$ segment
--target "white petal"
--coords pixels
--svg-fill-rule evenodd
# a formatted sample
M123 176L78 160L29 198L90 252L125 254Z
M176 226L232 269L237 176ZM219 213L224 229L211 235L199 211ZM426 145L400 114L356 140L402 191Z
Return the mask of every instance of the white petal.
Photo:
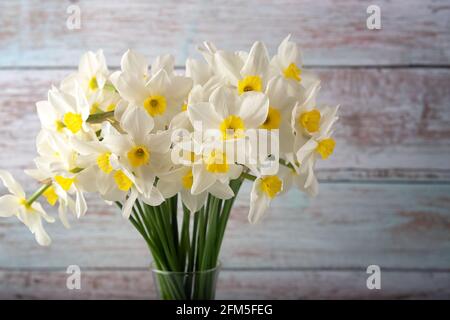
M185 77L179 76L175 76L171 78L170 93L171 98L175 99L176 100L182 100L186 99L191 89L192 89L193 83L192 79Z
M220 124L222 120L219 114L215 111L214 107L211 103L203 102L205 103L200 103L189 105L187 112L188 112L189 118L191 122L195 129L199 131L203 130L214 129L219 129Z
M161 55L156 57L152 64L151 69L152 74L156 74L159 70L164 69L169 75L173 73L175 60L173 56L169 54L164 54L166 55Z
M10 173L4 170L0 170L0 180L2 180L6 188L13 194L21 198L25 198L25 193L22 187L13 177Z
M221 51L217 51L214 56L215 66L217 70L217 73L221 75L227 79L231 85L236 85L241 77L240 73L243 63L240 57L230 52Z
M0 217L9 217L17 214L19 204L19 200L16 196L12 195L5 195L1 197L0 198Z
M87 210L87 206L86 201L83 194L80 190L77 189L76 192L76 209L75 207L77 218L84 216Z
M215 197L225 200L232 198L235 194L231 188L228 184L222 183L217 181L217 182L212 185L212 186L208 188L208 192L212 194Z
M258 75L263 77L267 74L269 65L269 56L265 45L261 42L258 41L253 44L246 61L241 71L241 75Z
M135 141L143 141L147 135L151 132L154 126L153 118L149 116L147 112L143 108L137 107L129 107L122 116L121 121L121 127L128 133L132 136Z
M162 131L155 134L148 135L147 142L151 152L165 153L169 151L171 144L171 138L172 132L168 130L166 131Z
M171 84L169 77L167 73L164 69L161 69L150 79L146 85L146 89L150 91L152 95L161 95L166 96L168 90ZM167 96L166 99L168 98Z
M192 170L193 176L193 184L191 189L191 193L195 195L199 194L205 191L211 186L215 183L216 179L214 175L206 171L203 167L203 165L194 165Z
M151 206L157 206L161 204L165 200L163 196L160 192L156 187L152 187L149 194L141 197L142 201Z
M134 190L132 190L127 199L123 205L122 210L122 215L125 219L129 219L130 216L132 212L132 209L136 200L138 196L138 193Z
M137 52L132 50L128 50L123 56L121 60L121 67L122 71L132 74L138 77L144 78L148 73L148 65L145 57L141 54Z
M207 196L207 192L200 193L199 195L192 195L189 190L185 189L181 190L181 199L184 205L188 208L191 213L194 213L201 209L204 205L206 201Z
M268 207L271 200L266 196L263 193L260 189L261 179L256 179L253 185L250 197L250 208L248 218L249 222L253 224L257 222L261 219Z
M235 91L231 87L221 86L212 92L209 100L213 105L216 111L222 118L226 118L230 115L235 115L239 112L237 111L238 107L238 98Z
M247 92L243 97L240 109L239 115L244 121L246 129L253 128L258 128L266 120L269 108L269 101L266 95L258 92Z

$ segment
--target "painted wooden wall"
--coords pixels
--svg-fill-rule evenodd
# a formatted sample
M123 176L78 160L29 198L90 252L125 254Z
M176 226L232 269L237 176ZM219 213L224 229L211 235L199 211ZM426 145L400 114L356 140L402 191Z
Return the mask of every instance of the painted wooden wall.
M264 40L272 53L284 36L291 33L304 49L305 63L323 78L322 101L341 105L341 119L337 133L337 150L331 159L320 165L321 193L313 200L296 191L277 201L263 223L251 227L246 221L249 185L244 186L230 221L222 254L224 265L218 288L218 298L286 298L293 299L326 298L450 298L450 6L447 0L359 1L355 0L207 1L17 1L1 0L0 8L0 167L12 171L31 191L34 187L21 171L31 166L35 154L34 139L39 126L34 103L45 98L48 88L75 67L82 52L103 48L110 65L117 66L126 48L140 50L150 58L165 52L174 54L180 68L187 56L195 55L196 46L204 40L210 40L227 49L247 49L255 39ZM58 223L49 227L54 243L50 248L39 248L27 230L15 220L0 219L0 298L155 298L151 277L147 269L150 259L143 242L135 231L115 210L90 197L90 213L67 231ZM78 264L83 272L81 291L70 291L65 288L66 266ZM366 29L366 8L370 3L381 6L382 30L374 31ZM372 264L380 265L382 272L382 290L366 289L366 267ZM66 29L66 9L71 3L81 7L81 30Z

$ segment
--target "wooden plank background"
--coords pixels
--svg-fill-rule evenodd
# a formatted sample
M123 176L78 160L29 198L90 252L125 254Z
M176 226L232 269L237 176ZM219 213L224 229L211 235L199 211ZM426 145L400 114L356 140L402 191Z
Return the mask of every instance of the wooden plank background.
M50 84L56 84L75 67L82 52L103 48L110 65L116 68L126 48L140 50L150 58L162 53L173 53L180 69L187 56L196 56L196 46L204 40L213 40L221 47L234 50L248 48L255 39L264 40L272 53L286 34L291 33L304 49L305 63L323 79L321 101L341 105L341 119L337 132L337 150L331 159L320 164L321 191L317 198L310 199L295 190L275 203L263 223L251 227L246 221L249 185L244 186L232 215L222 252L223 269L218 287L218 298L264 299L425 298L450 298L450 5L444 0L377 1L382 14L382 30L372 31L366 28L366 8L374 1L309 1L305 0L261 1L107 1L5 1L0 4L0 168L12 171L31 191L34 186L21 171L31 166L35 154L34 139L39 127L34 102L45 98ZM148 265L151 258L139 236L114 208L106 206L94 197L89 197L90 211L68 231L58 223L48 227L55 243L49 248L38 247L27 230L15 220L0 219L0 298L64 298L149 299L155 297ZM82 268L82 291L68 291L65 286L65 268L75 263ZM375 263L382 268L382 290L366 289L366 267ZM66 29L67 8L72 3L81 7L81 30Z

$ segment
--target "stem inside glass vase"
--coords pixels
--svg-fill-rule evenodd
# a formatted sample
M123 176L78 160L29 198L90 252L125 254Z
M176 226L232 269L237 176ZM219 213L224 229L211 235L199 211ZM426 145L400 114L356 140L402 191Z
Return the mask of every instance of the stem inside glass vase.
M178 194L168 199L158 206L150 206L137 199L134 204L130 221L144 238L153 257L152 269L155 285L160 299L195 300L214 299L217 277L220 269L219 254L229 216L233 205L244 178L244 176L231 181L230 186L236 195L230 199L224 200L215 197L209 194L205 205L196 212L192 213L183 204L183 211L182 215L178 213Z
M158 298L164 300L211 300L215 298L216 286L217 281L221 266L220 261L217 266L214 268L202 271L186 272L176 272L159 270L153 263L151 267L154 283Z

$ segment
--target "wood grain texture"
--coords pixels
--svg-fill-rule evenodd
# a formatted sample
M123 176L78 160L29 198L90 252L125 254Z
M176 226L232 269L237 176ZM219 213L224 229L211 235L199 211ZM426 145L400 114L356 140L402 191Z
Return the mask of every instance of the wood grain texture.
M272 272L256 270L252 271L222 271L217 286L217 299L346 299L450 299L450 273L430 272L426 273L382 271L381 290L368 290L366 286L367 273L362 269L353 271L288 271ZM22 271L0 270L0 299L155 299L156 295L150 271L142 270L97 270L81 271L81 290L67 290L66 285L67 274L63 270L57 271Z
M255 40L264 40L273 53L279 43L290 32L304 49L306 63L314 65L450 65L450 25L448 2L443 0L376 1L381 9L382 29L374 31L366 28L367 8L373 1L348 0L336 2L332 0L315 1L301 0L264 1L250 0L244 2L236 0L225 1L147 1L143 0L123 1L117 0L105 1L29 1L3 0L0 4L0 66L74 66L83 51L103 48L111 65L118 65L122 54L129 48L141 51L150 57L165 53L175 54L178 65L184 64L186 57L195 55L197 46L206 40L216 42L221 48L233 50L247 50ZM68 5L77 3L81 10L81 30L68 30L66 26Z
M394 180L399 181L450 181L450 80L450 69L353 69L314 69L323 80L322 91L320 97L321 101L332 105L341 104L340 119L336 131L337 148L335 153L328 161L318 161L319 178L328 181ZM70 71L66 70L0 70L0 85L3 91L0 97L0 165L18 175L23 169L31 166L35 153L34 141L40 126L35 109L35 102L44 99L51 84L57 85Z
M322 184L320 194L317 198L309 199L298 191L292 191L274 202L263 222L250 226L247 219L251 183L246 183L240 193L229 223L221 256L225 269L236 268L263 268L273 270L303 268L314 268L341 269L364 268L374 263L384 268L427 271L432 270L450 271L450 185L370 184ZM37 246L32 235L15 219L0 219L0 267L17 268L65 268L73 263L82 267L143 268L149 265L151 258L143 241L130 223L123 219L116 208L107 206L100 201L91 199L89 213L73 225L71 230L65 230L59 222L46 228L53 238L52 246L44 248Z

